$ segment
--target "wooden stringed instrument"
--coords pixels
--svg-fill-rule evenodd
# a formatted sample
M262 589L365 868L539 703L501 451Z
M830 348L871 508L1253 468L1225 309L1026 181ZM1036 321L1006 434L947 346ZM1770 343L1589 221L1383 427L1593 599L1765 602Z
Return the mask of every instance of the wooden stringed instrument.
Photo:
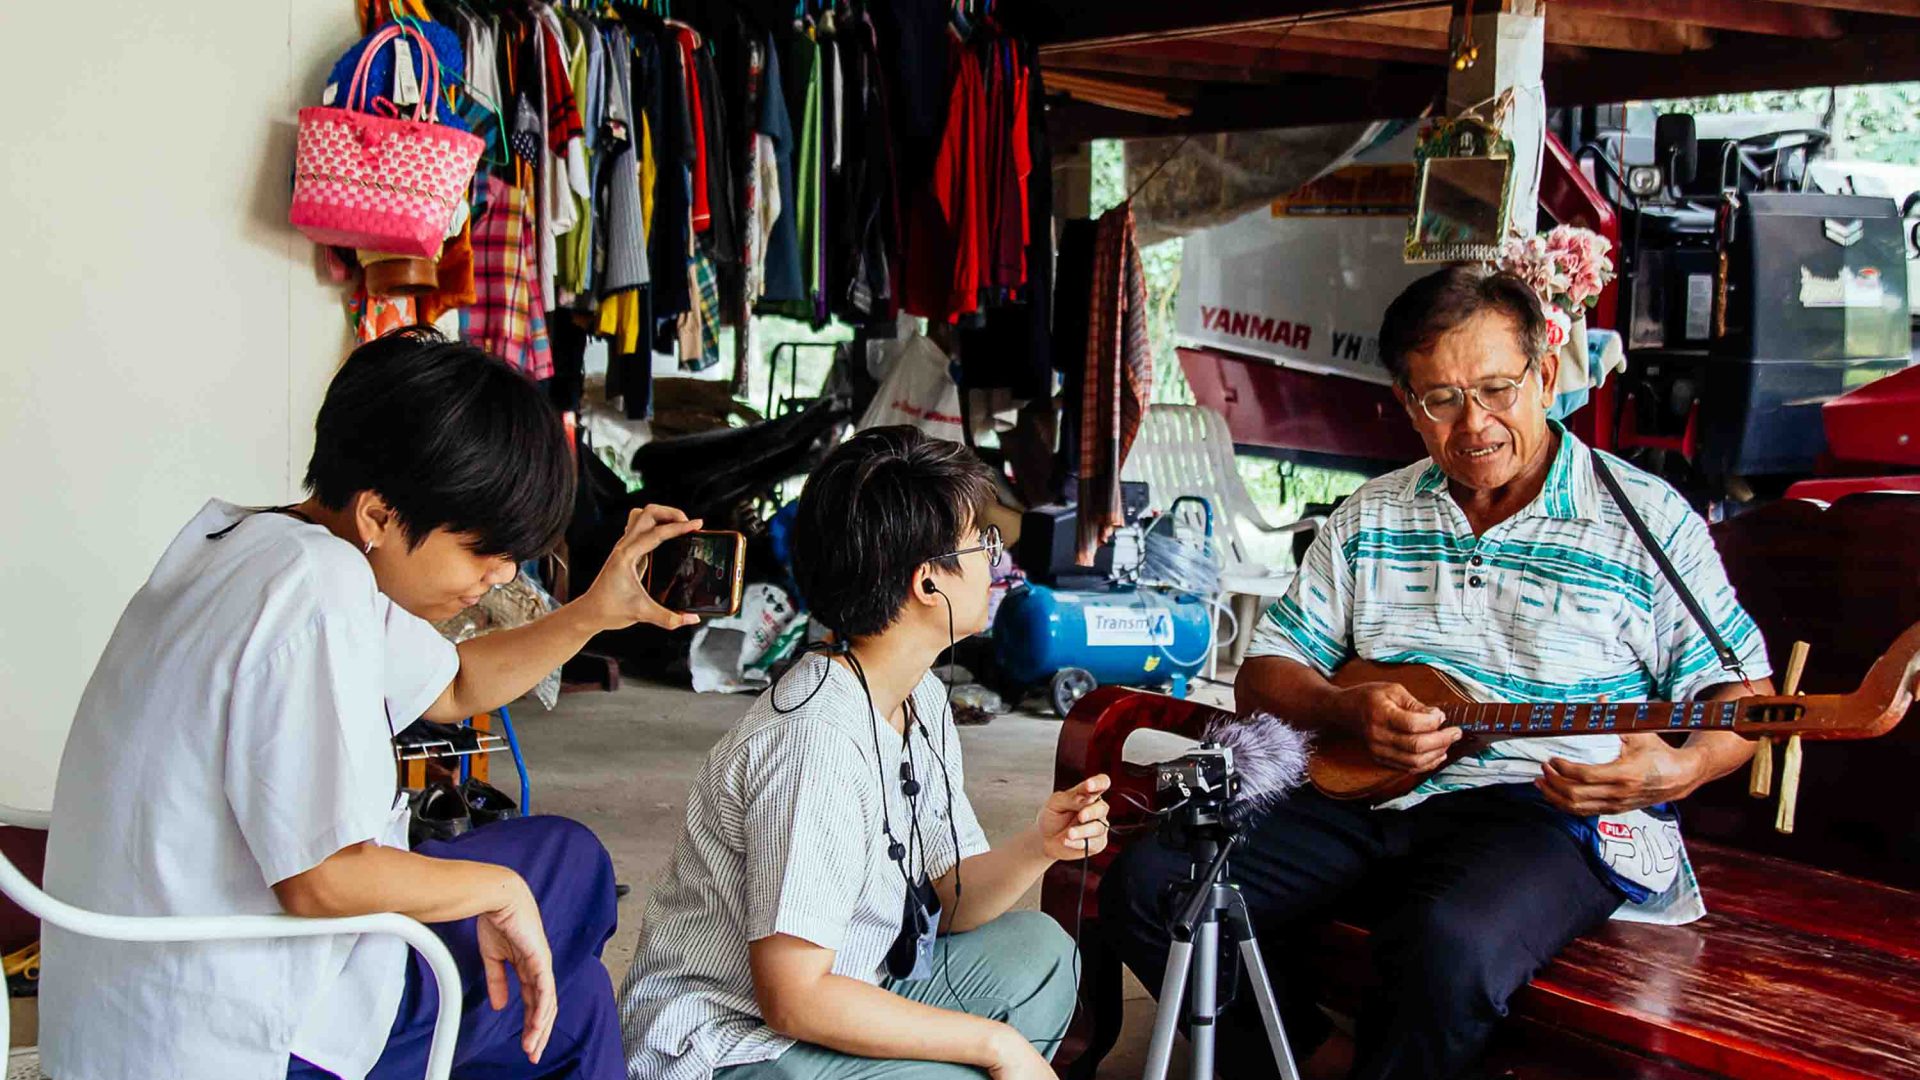
M1733 701L1676 703L1492 703L1472 701L1456 681L1437 669L1417 664L1383 664L1355 659L1338 668L1331 681L1342 688L1378 681L1403 685L1416 699L1445 713L1448 722L1468 732L1449 749L1448 763L1483 749L1488 743L1510 739L1651 732L1682 734L1707 730L1729 731L1748 737L1799 735L1804 739L1865 739L1885 734L1899 722L1914 699L1916 678L1920 676L1920 623L1903 632L1852 694L1750 697ZM1391 800L1416 788L1430 773L1412 773L1379 763L1359 738L1325 727L1317 733L1309 766L1309 779L1320 792L1335 799Z

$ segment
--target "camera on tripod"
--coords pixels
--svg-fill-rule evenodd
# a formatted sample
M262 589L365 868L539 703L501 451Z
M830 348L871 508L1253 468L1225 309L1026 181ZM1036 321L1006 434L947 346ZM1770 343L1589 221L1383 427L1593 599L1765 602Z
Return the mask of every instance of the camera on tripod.
M1198 1079L1215 1077L1215 1032L1220 1010L1220 955L1223 943L1230 945L1239 962L1228 983L1236 986L1243 970L1250 981L1278 1074L1285 1080L1298 1080L1298 1073L1244 900L1227 878L1228 857L1240 843L1252 809L1243 789L1250 781L1236 768L1233 748L1208 740L1192 752L1154 765L1163 844L1191 854L1194 861L1190 878L1172 890L1171 944L1143 1080L1166 1080L1179 1020L1187 1018L1192 1057L1189 1075ZM1273 777L1256 748L1248 758L1254 792L1259 793L1261 776ZM1189 989L1193 998L1191 1015L1182 1011Z
M1155 764L1155 788L1162 812L1166 814L1164 826L1170 846L1185 848L1184 837L1193 832L1212 834L1231 830L1237 824L1227 810L1239 793L1240 778L1235 769L1233 750L1207 742L1184 756Z

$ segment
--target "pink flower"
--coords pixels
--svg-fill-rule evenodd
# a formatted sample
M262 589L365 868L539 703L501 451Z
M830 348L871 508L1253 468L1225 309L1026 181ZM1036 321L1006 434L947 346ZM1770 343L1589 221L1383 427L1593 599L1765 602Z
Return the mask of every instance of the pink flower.
M1534 290L1549 311L1567 319L1567 310L1581 310L1594 304L1613 277L1615 267L1608 256L1612 243L1592 231L1563 225L1543 234L1507 239L1494 265L1521 278Z

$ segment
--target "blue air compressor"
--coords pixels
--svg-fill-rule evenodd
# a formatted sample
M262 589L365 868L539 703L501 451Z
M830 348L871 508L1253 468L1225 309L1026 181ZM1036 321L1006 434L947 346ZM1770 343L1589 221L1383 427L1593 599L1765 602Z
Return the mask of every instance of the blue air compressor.
M1187 682L1203 668L1213 643L1209 601L1195 595L1120 584L1101 590L1068 590L1029 583L1015 588L1003 601L993 625L994 652L1004 684L1026 690L1047 683L1053 708L1063 718L1077 699L1098 685L1171 686L1177 696L1184 696Z
M1184 497L1131 532L1139 563L1094 577L1070 577L1061 569L1071 564L1071 521L1037 522L1042 528L1022 531L1030 565L1040 567L1053 583L1018 585L1002 602L993 624L994 657L1002 688L1016 698L1045 683L1055 712L1064 717L1079 698L1099 684L1169 688L1183 698L1190 680L1205 667L1214 646L1219 559L1213 540L1212 508L1202 498Z

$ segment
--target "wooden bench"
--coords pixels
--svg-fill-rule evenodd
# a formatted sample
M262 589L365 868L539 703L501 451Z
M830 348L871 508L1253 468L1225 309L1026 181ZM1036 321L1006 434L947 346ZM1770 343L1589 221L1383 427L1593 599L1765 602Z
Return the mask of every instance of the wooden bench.
M1492 1051L1491 1061L1524 1077L1591 1076L1871 1077L1920 1079L1920 893L1703 843L1689 845L1711 914L1690 926L1670 927L1614 922L1576 942L1514 999L1515 1030ZM1056 758L1057 788L1101 770L1114 775L1116 788L1151 804L1151 777L1144 768L1122 763L1120 749L1134 729L1149 728L1192 737L1216 710L1153 694L1104 687L1085 698L1065 723ZM1094 1015L1080 1017L1058 1060L1065 1076L1088 1076L1118 1035L1121 983L1117 962L1099 947L1097 881L1117 849L1112 847L1094 862L1081 911L1085 994ZM1331 1005L1350 1010L1370 977L1362 926L1333 923L1315 942L1315 961L1328 976ZM1081 871L1077 864L1060 864L1047 874L1042 906L1072 930ZM1124 797L1114 797L1116 820L1139 820ZM1609 1068L1590 1071L1611 1055Z

